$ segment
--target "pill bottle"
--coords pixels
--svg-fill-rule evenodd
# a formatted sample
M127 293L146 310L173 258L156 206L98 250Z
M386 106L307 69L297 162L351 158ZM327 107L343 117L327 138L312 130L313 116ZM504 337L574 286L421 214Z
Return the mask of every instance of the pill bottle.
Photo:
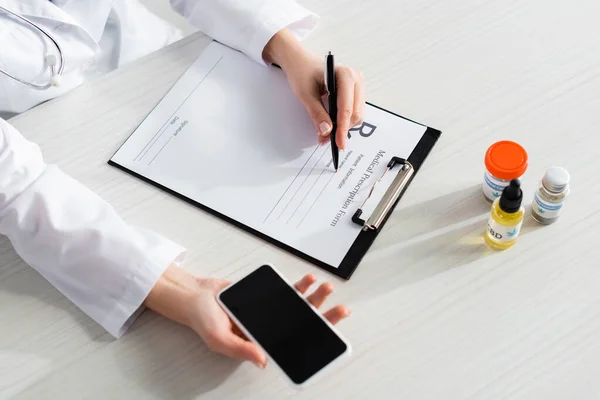
M563 168L559 167L551 167L546 172L539 185L534 197L532 204L532 216L538 223L548 225L557 221L564 202L570 190L569 186L570 176L568 172Z
M520 187L520 181L516 179L510 181L509 185L503 190L500 198L496 199L493 203L485 234L485 241L491 247L498 250L503 250L512 246L516 241L520 232L524 217L524 208L522 204L523 193Z
M508 186L510 181L514 179L520 179L525 172L528 166L528 155L524 148L520 145L511 141L499 141L490 146L485 155L485 165L486 169L482 188L484 196L490 203L501 196L503 190Z

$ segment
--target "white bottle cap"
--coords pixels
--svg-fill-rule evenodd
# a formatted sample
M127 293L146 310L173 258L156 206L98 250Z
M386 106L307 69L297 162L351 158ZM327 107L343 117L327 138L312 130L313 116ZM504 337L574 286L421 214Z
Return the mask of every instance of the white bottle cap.
M545 188L552 192L559 193L565 190L568 186L570 179L570 175L564 168L560 167L550 167L546 172L542 182Z

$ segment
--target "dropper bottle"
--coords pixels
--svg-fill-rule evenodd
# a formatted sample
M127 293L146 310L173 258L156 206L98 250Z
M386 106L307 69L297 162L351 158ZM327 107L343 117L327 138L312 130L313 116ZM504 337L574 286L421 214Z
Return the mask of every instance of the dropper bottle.
M524 209L522 205L522 200L523 194L520 185L519 179L513 179L503 191L501 196L493 202L492 208L485 235L485 241L491 247L498 250L503 250L512 246L516 241L522 225L524 217Z

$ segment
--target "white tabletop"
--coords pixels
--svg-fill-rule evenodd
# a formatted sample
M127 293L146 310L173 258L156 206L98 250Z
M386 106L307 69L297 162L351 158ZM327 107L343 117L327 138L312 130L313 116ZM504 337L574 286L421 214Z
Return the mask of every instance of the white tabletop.
M444 131L439 141L372 248L350 281L342 281L292 256L106 164L107 160L203 49L208 40L196 35L24 114L11 121L42 148L46 157L108 200L127 221L155 230L190 248L184 268L200 275L238 278L266 260L275 263L290 280L311 272L337 283L335 302L348 303L354 314L338 326L355 348L352 361L307 391L296 393L271 366L265 371L212 354L192 332L147 311L121 340L115 341L17 257L6 239L0 239L0 398L203 398L278 399L296 395L309 398L480 399L514 398L519 399L600 398L600 250L597 228L600 224L600 158L600 37L597 26L600 4L597 0L467 1L313 0L303 2L323 17L320 27L305 44L320 55L332 48L337 59L365 72L369 101ZM519 141L530 154L530 166L523 180L527 205L546 167L561 164L572 174L572 191L559 222L542 228L528 217L516 246L503 252L488 251L481 240L490 206L480 196L485 149L501 138Z

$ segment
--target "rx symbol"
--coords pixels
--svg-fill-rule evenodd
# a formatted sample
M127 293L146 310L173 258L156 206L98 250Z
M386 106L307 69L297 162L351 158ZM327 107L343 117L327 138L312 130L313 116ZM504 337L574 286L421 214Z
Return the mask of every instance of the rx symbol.
M363 122L361 125L350 129L348 132L348 138L351 138L351 132L357 132L363 137L368 137L372 135L378 127L374 125L367 122Z

